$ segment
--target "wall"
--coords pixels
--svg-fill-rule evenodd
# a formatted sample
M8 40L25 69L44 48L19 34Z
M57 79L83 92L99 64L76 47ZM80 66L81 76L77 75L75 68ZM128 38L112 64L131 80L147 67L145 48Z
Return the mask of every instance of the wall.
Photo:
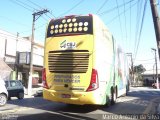
M30 52L31 50L31 43L29 39L31 38L27 37L25 38L19 37L17 39L17 35L13 34L3 30L0 30L0 42L1 40L0 49L0 57L2 58L6 58L4 59L6 63L10 63L14 64L16 59L16 51L23 52ZM43 66L43 56L44 52L43 52L44 50L43 45L39 44L40 43L35 43L33 50L33 63L34 65Z

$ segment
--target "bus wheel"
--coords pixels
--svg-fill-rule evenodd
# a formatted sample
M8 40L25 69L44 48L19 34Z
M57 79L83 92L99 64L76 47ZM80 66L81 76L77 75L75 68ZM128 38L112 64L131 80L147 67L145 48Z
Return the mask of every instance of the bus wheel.
M129 86L127 84L126 88L126 92L125 95L126 97L129 91Z
M117 90L112 88L111 91L111 105L114 105L116 103L117 95Z
M106 96L106 104L105 104L108 108L111 104L111 100L108 96L107 94Z

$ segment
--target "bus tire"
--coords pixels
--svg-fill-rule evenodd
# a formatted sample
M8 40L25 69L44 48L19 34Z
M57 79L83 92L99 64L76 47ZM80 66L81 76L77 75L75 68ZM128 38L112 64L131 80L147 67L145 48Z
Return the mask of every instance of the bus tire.
M129 86L127 84L126 86L126 91L125 95L126 97L129 90Z
M115 89L111 88L111 105L114 105L116 103L117 95L117 91L115 87Z
M106 101L105 106L109 107L111 104L111 100L108 95L107 93L106 95Z

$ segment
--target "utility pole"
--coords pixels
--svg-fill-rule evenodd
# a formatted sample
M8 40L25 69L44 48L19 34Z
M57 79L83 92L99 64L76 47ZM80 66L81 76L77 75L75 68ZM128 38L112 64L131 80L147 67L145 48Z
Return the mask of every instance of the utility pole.
M157 9L157 5L156 0L150 0L150 4L152 13L153 20L155 31L156 37L158 51L159 57L160 60L160 24L159 17Z
M34 33L35 27L34 29L35 23L35 21L43 14L49 12L47 9L43 9L45 10L40 10L42 11L35 12L32 14L33 16L32 30L31 43L31 47L30 62L30 71L28 83L28 95L31 95L32 93L32 79L33 65L33 53L34 39Z
M154 77L153 75L153 78L155 84L156 82L156 73ZM156 64L154 62L153 69L153 74L154 76L154 69Z
M17 50L18 42L19 33L17 32L16 47L16 67L15 65L16 71L16 80L18 80L18 54Z
M159 82L158 77L158 73L157 60L156 49L152 48L150 49L154 50L155 54L155 59L156 71L156 79L157 89L159 89Z
M19 33L17 32L16 44L16 53L17 51L18 41Z
M132 53L127 53L127 55L131 57L130 61L131 59L131 71L132 83L134 80L134 71L133 64L133 60Z

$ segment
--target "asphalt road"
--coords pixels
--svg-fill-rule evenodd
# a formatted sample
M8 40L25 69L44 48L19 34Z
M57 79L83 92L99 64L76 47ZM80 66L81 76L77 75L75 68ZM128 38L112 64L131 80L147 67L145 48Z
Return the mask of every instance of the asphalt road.
M0 110L1 114L1 119L6 119L25 120L102 120L106 119L107 120L116 119L115 117L123 119L127 117L128 118L138 119L136 115L139 115L148 114L149 110L153 109L150 105L151 101L159 97L160 97L160 91L155 89L149 88L140 87L136 87L131 89L127 96L121 97L117 99L117 103L115 105L107 107L108 106L97 106L89 105L81 106L73 105L69 105L61 103L56 103L48 101L45 100L40 97L30 98L26 98L22 100L14 99L8 101L7 105L2 108L1 106ZM145 118L145 116L140 116L141 118ZM159 116L154 116L155 119ZM149 118L151 116L147 116L149 120Z

